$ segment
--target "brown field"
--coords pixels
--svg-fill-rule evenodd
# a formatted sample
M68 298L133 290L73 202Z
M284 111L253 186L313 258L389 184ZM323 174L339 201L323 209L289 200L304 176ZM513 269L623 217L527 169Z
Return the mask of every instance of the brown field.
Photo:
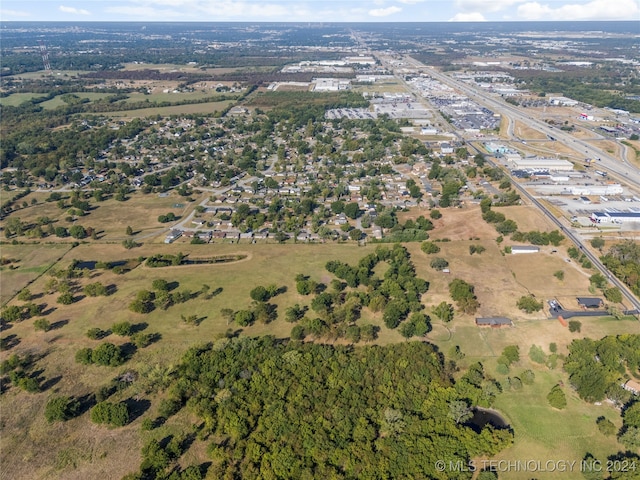
M546 135L538 130L533 128L529 127L521 122L515 121L514 129L514 133L519 137L523 138L527 140L534 140L545 139Z
M539 231L548 232L557 229L537 208L527 205L522 205L520 206L498 207L492 207L492 209L505 215L507 219L514 220L518 225L518 229L521 231Z
M609 140L604 140L600 141L596 141L590 142L595 146L613 155L618 156L619 154L619 146L616 142Z
M56 303L57 294L40 296L38 301L54 308L45 318L61 326L46 333L33 331L33 319L14 324L8 332L21 340L17 346L0 354L0 360L13 353L31 352L44 356L38 364L42 376L53 385L43 393L29 395L11 388L1 397L2 408L12 408L12 416L3 416L0 443L4 457L2 479L50 479L119 478L138 467L140 449L146 438L188 431L193 421L184 411L152 433L141 432L140 422L157 415L157 396L150 397L136 384L114 395L112 402L139 396L142 401L153 399L151 408L124 428L110 429L91 424L87 414L66 423L48 425L42 416L47 399L54 395L86 396L128 368L143 373L157 365L174 365L189 346L214 340L229 328L243 335L273 335L287 338L292 326L283 319L285 309L294 304L309 305L311 298L297 294L294 277L300 272L327 284L333 277L323 268L328 260L337 259L353 264L377 247L374 243L362 248L351 244L241 244L178 245L148 244L128 251L116 244L88 243L77 246L59 264L64 269L74 258L86 261L112 261L154 254L183 252L196 257L245 253L248 258L228 264L150 268L142 264L124 276L96 269L91 277L78 280L79 286L98 281L114 287L115 293L109 297L81 298L69 307ZM556 342L562 354L575 336L544 312L528 315L515 308L516 298L531 293L541 300L587 294L589 276L574 263L565 263L565 246L553 255L545 247L539 255L503 255L492 226L481 220L479 206L442 210L443 217L435 221L436 229L430 232L432 239L450 238L451 242L439 242L441 256L450 262L451 274L438 273L428 265L434 255L423 254L418 243L406 244L419 277L429 281L430 288L423 298L427 310L442 301L449 301L448 282L459 277L473 284L481 306L476 316L509 316L516 326L505 329L478 329L474 324L475 315L458 314L448 326L433 318L433 330L426 336L446 354L452 346L459 345L466 355L461 367L481 359L490 375L494 375L496 358L507 344L520 345L522 369L530 367L525 355L532 343L547 348L550 342ZM106 329L118 321L149 324L145 331L160 333L162 340L138 352L122 367L81 366L73 360L77 349L99 345L84 334L90 326ZM150 289L154 278L180 282L178 288L196 292L205 284L222 291L208 300L198 297L164 311L156 310L146 315L132 313L127 307L139 289ZM219 311L224 308L236 310L251 308L250 290L257 285L285 286L287 291L271 300L278 306L278 319L267 325L259 324L244 328L226 324ZM508 458L532 448L542 453L557 444L531 426L527 414L502 402L498 406L517 429L518 443L500 458ZM159 200L176 202L175 198L140 197L129 200L130 209L107 205L91 214L103 224L118 223L106 229L108 235L123 234L126 224ZM583 334L598 338L605 334L630 331L638 325L630 320L588 319L583 319ZM504 208L505 214L527 228L543 229L545 221L524 206ZM403 341L397 330L385 329L380 313L373 314L365 308L360 321L382 326L377 344ZM548 375L540 367L536 374L543 386L542 403L550 385L563 375L559 368ZM206 461L206 442L196 439L188 454L190 463ZM526 405L541 399L513 392L502 394L516 402L521 398ZM185 326L180 317L194 314L203 319L199 326ZM47 275L35 280L29 288L35 293L42 291ZM595 415L594 407L571 400L573 406L584 409L589 418ZM469 244L483 245L487 250L479 255L469 255ZM402 220L428 214L428 210L416 210L402 215ZM595 430L591 425L581 427L580 440ZM110 334L104 341L122 344L127 340ZM552 276L557 269L566 272L562 283ZM611 446L602 444L601 450L608 452ZM537 383L522 394L534 392ZM535 434L521 437L530 428ZM383 264L376 271L383 275Z
M131 193L128 201L122 202L111 199L96 203L91 197L89 201L93 209L86 215L78 218L75 223L85 226L97 229L99 240L120 242L127 238L125 231L127 226L131 226L136 235L146 236L154 233L159 234L169 228L173 224L162 224L157 221L158 216L172 212L177 216L184 217L194 205L175 193L170 193L168 197L160 197L156 194L143 194L139 192ZM32 198L36 198L40 202L36 205L14 211L11 216L18 217L22 222L31 223L36 221L38 217L46 216L55 221L53 226L64 226L68 228L75 222L66 222L68 209L62 210L57 207L56 202L45 202L51 192L34 192L24 198L29 204ZM62 239L53 236L47 237L47 241L60 242L69 242L70 238ZM183 208L174 208L173 204L184 204ZM204 197L195 199L199 202Z

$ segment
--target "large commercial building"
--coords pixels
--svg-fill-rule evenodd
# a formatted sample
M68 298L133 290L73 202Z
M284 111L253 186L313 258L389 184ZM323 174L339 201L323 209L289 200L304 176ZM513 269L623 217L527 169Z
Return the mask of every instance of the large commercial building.
M623 193L623 187L619 184L611 184L607 185L598 185L572 186L570 189L570 195L618 195Z
M508 162L510 163L512 169L532 171L540 170L553 171L571 171L574 167L573 163L566 160L542 158L527 158L521 159L514 158Z
M616 224L636 222L640 222L640 212L623 212L605 211L603 212L593 212L590 218L592 222L597 223L612 223Z

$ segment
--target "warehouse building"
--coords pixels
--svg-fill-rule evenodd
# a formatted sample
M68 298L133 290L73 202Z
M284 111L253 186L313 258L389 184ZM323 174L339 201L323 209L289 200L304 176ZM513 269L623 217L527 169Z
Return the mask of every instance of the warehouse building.
M512 169L521 170L534 171L538 170L569 171L573 170L574 164L566 160L541 158L529 158L519 159L515 158L508 161Z
M621 212L605 211L603 212L593 212L590 218L592 222L597 223L611 223L618 224L636 222L640 222L640 212Z

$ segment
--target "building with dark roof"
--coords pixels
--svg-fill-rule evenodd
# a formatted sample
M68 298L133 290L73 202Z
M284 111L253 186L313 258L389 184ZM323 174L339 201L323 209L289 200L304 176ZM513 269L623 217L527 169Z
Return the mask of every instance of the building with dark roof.
M600 298L578 297L577 298L578 303L581 307L586 308L600 308L604 306L603 300Z
M505 317L485 317L483 318L475 318L475 322L477 326L485 326L497 328L505 326L512 326L513 324L511 320Z

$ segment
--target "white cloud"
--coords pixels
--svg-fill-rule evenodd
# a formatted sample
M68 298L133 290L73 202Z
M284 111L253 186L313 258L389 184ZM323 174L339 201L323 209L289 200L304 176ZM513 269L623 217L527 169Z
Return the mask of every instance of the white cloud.
M527 0L456 0L455 5L460 9L467 12L497 12L503 10L519 3L522 3Z
M59 10L65 13L67 13L77 15L90 15L90 13L88 10L75 8L76 7L69 7L62 5L60 7L59 5Z
M399 3L409 5L413 5L424 2L424 0L397 0Z
M392 15L398 13L402 11L402 8L395 6L385 8L373 9L368 12L370 16L379 17L384 17Z
M555 8L548 5L537 2L531 2L518 6L517 15L519 20L565 20L570 19L575 21L596 20L628 20L640 17L640 8L635 0L594 0L590 2L582 4L568 4Z
M481 13L477 12L470 13L458 13L448 21L455 22L482 22L486 21L485 17Z

